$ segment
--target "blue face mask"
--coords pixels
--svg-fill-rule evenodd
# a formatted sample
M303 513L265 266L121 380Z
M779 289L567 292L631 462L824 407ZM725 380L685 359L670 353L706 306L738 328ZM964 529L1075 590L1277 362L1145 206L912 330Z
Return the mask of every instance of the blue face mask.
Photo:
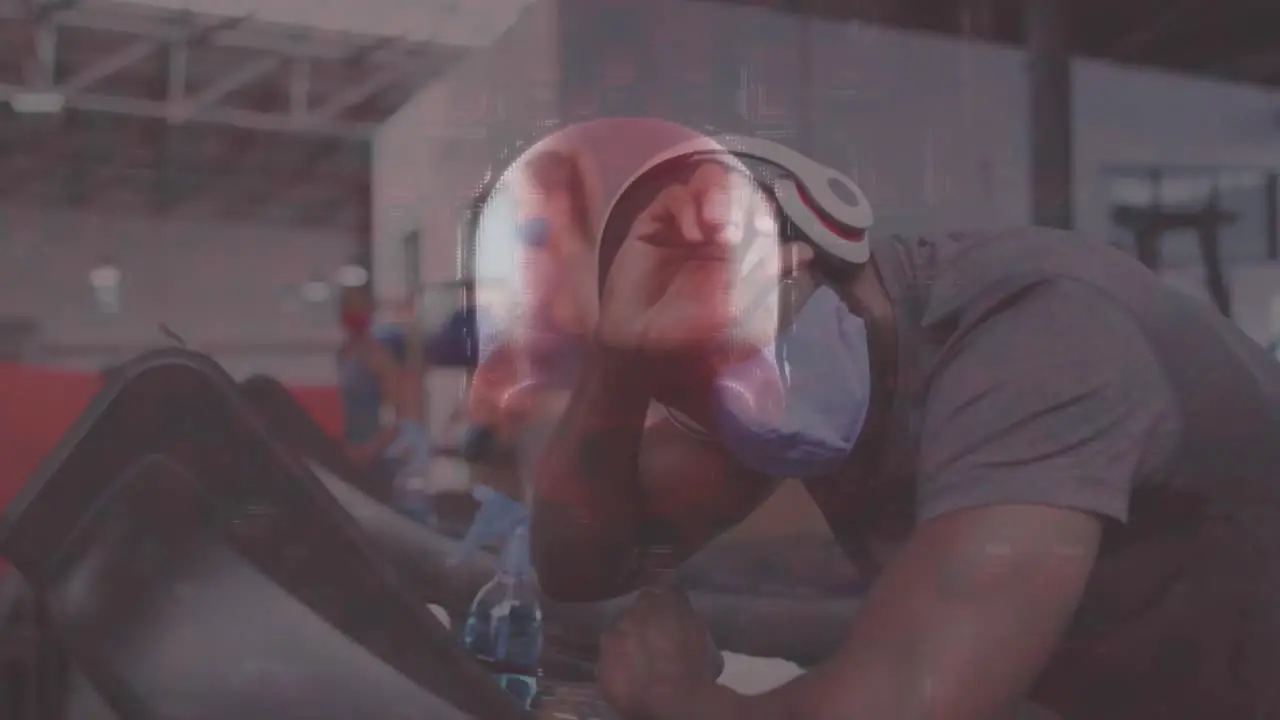
M870 403L871 386L869 353L865 323L850 312L833 290L820 286L781 334L774 348L729 368L718 379L715 412L719 438L739 462L754 470L781 478L812 478L837 470L851 453L863 427Z

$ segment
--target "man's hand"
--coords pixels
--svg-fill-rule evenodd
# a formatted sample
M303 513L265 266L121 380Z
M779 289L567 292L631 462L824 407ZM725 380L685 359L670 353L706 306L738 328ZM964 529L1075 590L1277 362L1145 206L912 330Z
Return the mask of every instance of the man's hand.
M1101 536L1101 521L1088 514L1055 508L1009 505L958 511L926 522L893 560L857 613L846 643L828 661L783 686L761 695L743 696L715 684L707 656L714 649L684 596L669 590L643 598L602 641L599 683L605 699L626 717L660 720L777 720L784 717L823 720L903 720L926 717L941 720L990 720L1012 712L1048 659L1071 618L1088 579Z
M789 271L790 265L805 262L810 251L799 244L790 252L780 252L769 204L746 171L714 161L701 164L687 183L667 185L637 217L609 268L601 302L599 338L607 347L656 355L700 349L719 355L735 344L761 348L771 340L776 327L776 298L779 276Z
M626 718L670 720L694 716L702 698L716 691L715 682L723 665L723 659L713 644L710 634L684 594L678 590L666 587L641 589L633 604L601 638L598 683L604 699Z

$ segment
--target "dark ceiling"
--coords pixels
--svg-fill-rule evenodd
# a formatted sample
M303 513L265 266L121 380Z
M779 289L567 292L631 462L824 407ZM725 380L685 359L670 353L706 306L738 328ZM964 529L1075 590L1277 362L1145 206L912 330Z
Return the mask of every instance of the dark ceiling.
M1280 0L1060 0L1066 14L1073 50L1079 55L1219 77L1236 81L1280 86ZM1024 12L1029 0L710 0L745 5L763 6L833 18L855 18L894 26L1011 44L1024 44Z

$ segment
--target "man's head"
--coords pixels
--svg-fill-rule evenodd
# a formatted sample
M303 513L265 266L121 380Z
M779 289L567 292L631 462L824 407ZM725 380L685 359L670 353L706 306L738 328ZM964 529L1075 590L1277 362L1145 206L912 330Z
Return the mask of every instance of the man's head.
M359 338L367 334L371 328L375 306L371 291L367 285L351 287L344 287L339 297L339 318L345 332L349 338Z
M620 297L629 297L639 317L631 324L625 312L611 317L625 329L617 337L644 349L651 356L677 358L665 366L656 399L705 425L748 467L781 477L813 477L833 471L852 452L870 404L870 358L866 326L843 298L844 285L859 273L850 272L837 279L812 272L811 238L792 235L799 225L779 213L781 178L764 193L759 172L744 166L734 152L698 138L645 165L619 192L606 217L601 246L602 329L608 330L610 311ZM658 286L648 288L635 269L647 263L657 270ZM819 279L842 290L818 286Z
M535 169L548 189L564 185L563 163L550 152L562 150L589 163L593 171L590 201L606 200L606 204L590 206L590 216L601 225L591 236L600 238L598 263L588 275L602 297L618 268L628 266L634 271L641 256L627 249L663 241L663 235L692 219L726 240L726 262L706 263L707 259L655 264L655 273L685 269L683 301L654 309L664 319L648 326L661 332L669 320L700 337L703 348L720 343L734 352L648 352L659 401L691 416L711 430L730 433L734 445L776 449L789 443L825 463L845 452L861 426L868 393L865 329L828 290L819 305L812 302L814 279L808 272L801 246L783 243L785 222L754 172L712 138L687 127L651 118L608 118L569 127L534 147L518 167ZM645 172L654 162L691 146L716 160L688 172L677 163L654 175ZM800 412L808 420L830 412L835 404L843 415L817 434L805 427L777 428ZM650 213L657 197L670 198L676 186L684 186L682 195L699 201L677 211ZM787 397L795 376L808 376L803 392L821 395L817 409ZM802 322L804 333L786 333L795 317ZM779 340L786 340L795 352L786 356ZM764 458L755 458L757 465L781 466ZM646 326L647 320L635 316L633 326ZM603 307L597 335L606 321ZM644 217L652 227L640 230ZM802 259L793 269L788 259ZM837 386L826 389L826 377ZM788 475L812 474L801 469ZM816 361L816 371L805 366ZM815 435L820 441L805 445Z

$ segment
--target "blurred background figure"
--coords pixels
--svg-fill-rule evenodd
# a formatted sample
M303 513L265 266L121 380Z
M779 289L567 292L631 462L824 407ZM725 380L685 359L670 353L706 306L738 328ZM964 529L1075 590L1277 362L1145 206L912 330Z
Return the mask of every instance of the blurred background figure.
M581 338L594 326L597 304L594 225L587 187L586 159L562 150L544 150L528 159L522 175L526 187L519 210L524 219L522 238L525 249L525 284L527 296L527 341L531 356L555 367L559 373L577 367L572 361L562 367L554 360L571 360L564 354L580 348Z
M548 415L557 411L580 366L586 338L596 319L595 245L589 174L580 156L566 149L538 149L514 169L514 188L517 195L515 233L523 297L506 332L482 356L472 386L468 407L471 425L462 443L462 454L472 465L473 496L481 505L455 562L460 562L474 550L501 542L529 518L524 506L526 477L532 449L539 446Z
M373 330L375 305L367 286L343 288L339 308L344 337L337 355L338 375L344 413L344 444L349 458L358 468L383 471L392 478L393 498L400 509L421 521L434 525L435 511L428 489L428 473L432 455L432 445L424 419L423 362L400 362L377 338Z
M511 451L526 438L524 431L541 404L551 402L570 386L580 365L586 336L594 325L597 308L593 206L583 158L566 150L550 149L538 151L517 167L517 232L523 297L507 334L481 359L470 395L469 411L473 425L467 445L473 457L505 449Z

